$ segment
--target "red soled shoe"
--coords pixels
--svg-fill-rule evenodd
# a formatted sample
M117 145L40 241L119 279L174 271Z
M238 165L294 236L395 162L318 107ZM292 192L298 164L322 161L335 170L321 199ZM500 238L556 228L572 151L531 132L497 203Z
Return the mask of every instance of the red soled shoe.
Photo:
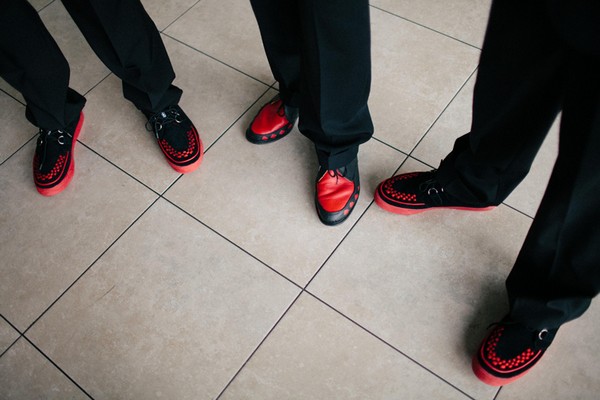
M160 112L153 114L147 114L149 118L146 126L148 130L154 132L161 150L165 156L170 166L179 173L188 173L193 171L198 168L201 163L203 156L203 146L198 133L194 125L181 108L177 105L173 105Z
M552 342L558 329L545 329L537 330L529 329L522 324L510 321L506 317L502 322L498 323L483 341L472 359L472 369L476 376L483 382L492 386L501 386L512 382L524 376L541 358Z
M246 131L246 136L247 140L255 144L264 144L273 142L282 138L288 134L292 129L298 117L298 109L285 106L279 96L277 96L261 108Z
M441 208L480 211L492 210L496 206L484 205L470 205L454 199L447 194L436 179L436 171L429 172L415 172L398 175L381 182L377 188L374 195L376 204L385 210L395 213L407 215L419 213L432 208Z
M81 113L78 121L63 130L48 130L40 129L33 161L33 175L36 188L39 193L45 196L53 196L63 191L71 181L74 174L75 165L73 155L73 151L84 120L84 115Z
M319 170L317 178L315 200L318 215L321 221L326 225L336 225L346 220L351 213L358 200L360 188L358 165L357 159L355 159L345 166L334 170L325 170L322 166Z

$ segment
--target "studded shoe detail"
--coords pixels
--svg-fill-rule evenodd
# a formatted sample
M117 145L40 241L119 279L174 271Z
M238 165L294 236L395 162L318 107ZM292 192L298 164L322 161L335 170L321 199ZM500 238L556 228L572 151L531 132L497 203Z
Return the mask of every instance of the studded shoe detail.
M273 142L282 138L291 132L298 117L298 109L285 106L279 96L277 96L261 108L246 131L246 136L247 140L255 144L264 144Z
M470 205L454 199L446 193L435 177L435 171L428 172L414 172L397 175L380 183L376 190L374 195L376 204L385 210L395 213L407 215L419 213L432 208L439 208L454 209L476 211L487 211L496 207L492 205Z
M472 368L476 376L483 382L492 386L501 386L512 382L520 378L528 372L541 358L554 339L557 329L550 330L546 329L535 330L530 329L519 323L505 319L496 325L481 344L479 349L472 359Z
M146 126L148 130L154 132L161 150L165 156L169 164L175 170L180 173L188 173L194 171L201 163L203 156L203 146L198 133L194 125L183 111L178 105L173 105L160 112L150 116Z
M73 126L63 129L50 130L40 129L33 161L33 173L34 183L38 192L45 196L53 196L63 191L69 184L73 178L75 165L73 155L73 151L84 120L84 116L81 112L79 119Z

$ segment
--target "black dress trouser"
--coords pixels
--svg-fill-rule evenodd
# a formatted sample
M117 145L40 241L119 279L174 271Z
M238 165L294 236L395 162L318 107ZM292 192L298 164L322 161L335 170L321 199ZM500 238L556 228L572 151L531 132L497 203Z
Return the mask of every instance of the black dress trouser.
M537 329L553 328L582 315L600 288L600 6L597 2L552 0L543 2L503 0L494 2L482 52L473 101L473 121L470 133L457 139L453 150L440 166L437 178L448 193L472 204L500 204L527 174L534 158L558 112L562 111L560 134L559 154L541 204L514 266L506 282L512 318Z
M182 94L181 90L171 84L175 75L158 30L138 0L62 0L65 7L96 54L109 69L123 81L123 94L139 109L145 112L156 112L178 102ZM69 87L70 68L56 43L43 24L37 13L26 0L3 0L0 16L0 76L21 93L27 104L26 116L34 125L48 129L63 128L76 120L85 103L85 98Z
M345 165L356 157L359 145L370 139L373 133L373 127L367 104L371 82L369 6L367 0L251 0L271 69L279 85L281 98L286 105L299 108L299 130L315 143L320 164L332 169Z

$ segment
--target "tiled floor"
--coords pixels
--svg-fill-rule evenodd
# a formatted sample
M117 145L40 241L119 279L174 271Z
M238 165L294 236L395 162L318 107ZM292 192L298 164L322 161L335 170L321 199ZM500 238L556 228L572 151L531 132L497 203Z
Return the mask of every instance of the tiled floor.
M33 2L72 64L72 86L87 95L86 122L76 152L77 174L67 190L54 198L42 198L33 187L30 168L36 130L25 121L22 96L0 81L0 118L4 127L0 140L0 259L0 399L460 399L596 399L600 390L600 344L595 334L600 318L600 307L595 303L583 317L564 326L543 362L521 381L501 389L484 386L470 372L470 357L490 322L497 320L507 310L503 284L535 213L556 154L557 128L553 128L529 176L501 207L489 213L433 212L405 218L384 212L371 202L376 183L398 171L433 168L450 149L455 138L469 130L471 97L490 0L372 0L373 82L370 104L376 127L375 138L360 149L363 192L353 216L340 227L325 227L317 220L312 200L316 160L311 143L296 131L284 140L268 146L253 146L244 139L244 131L255 111L276 92L248 0L143 0L161 31L185 95L181 103L201 131L207 152L200 170L182 177L166 165L140 114L120 94L120 82L94 56L59 1L39 0Z

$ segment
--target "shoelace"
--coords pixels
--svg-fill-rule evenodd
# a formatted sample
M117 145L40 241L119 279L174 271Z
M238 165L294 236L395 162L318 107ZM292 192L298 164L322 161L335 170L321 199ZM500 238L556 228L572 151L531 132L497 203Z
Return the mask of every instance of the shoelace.
M340 171L340 169L336 169L334 170L327 170L326 173L327 174L333 178L336 178L336 184L338 183L339 177L345 177L345 172L346 174L345 168L344 171Z
M435 203L439 205L443 204L443 199L441 195L444 191L443 189L435 179L430 179L420 184L419 189L421 192L425 193L430 196Z
M50 141L58 143L58 145L63 146L70 144L69 141L72 137L70 133L60 130L46 130L40 129L38 133L39 135L38 142L38 146L42 146L42 152L41 157L39 163L39 170L42 171L47 155L47 148Z
M169 107L169 108L161 112L154 115L147 121L146 126L147 130L155 133L157 139L161 138L160 137L159 132L163 130L164 126L172 123L176 123L178 124L184 121L184 117L179 113L175 107Z
M548 337L550 333L546 327L538 331L534 330L531 332L535 334L532 336L533 347L535 351L542 347L541 345ZM519 323L515 321L509 321L505 320L503 321L495 322L488 325L487 329L500 325L510 326L511 325L516 325Z

